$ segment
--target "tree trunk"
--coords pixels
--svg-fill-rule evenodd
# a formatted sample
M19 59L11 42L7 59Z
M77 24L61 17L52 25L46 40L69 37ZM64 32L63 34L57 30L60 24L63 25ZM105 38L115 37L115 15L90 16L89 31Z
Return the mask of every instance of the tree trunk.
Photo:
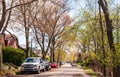
M114 45L114 41L112 40L114 40L112 31L113 27L112 26L112 22L109 16L109 12L107 2L106 0L99 0L99 3L102 8L102 9L104 13L106 24L107 36L110 49L112 51L113 55L113 60L112 58L113 66L113 77L117 77L116 71L116 67L114 65L116 60L115 57L116 53Z
M42 59L45 60L46 55L45 54L44 47L42 50Z
M2 58L3 60L2 55L2 45L0 45L0 70L1 72L3 68L2 67Z
M54 36L52 42L53 54L53 63L55 60L55 38Z
M0 21L0 30L1 32L4 25L6 16L6 5L5 0L2 0L2 10L1 8L2 12L2 15ZM3 45L0 45L0 73L2 70L2 51L1 46Z
M51 48L50 53L50 61L52 64L53 60L53 51L51 47L50 50Z
M54 54L55 50L54 52L55 48L55 38L54 36L51 42L51 62L54 62L55 60L55 52Z
M42 59L45 60L45 55L42 55Z
M61 62L60 61L60 56L61 56L60 52L58 52L57 59L57 63ZM60 51L59 49L58 51Z
M29 42L29 29L26 28L25 30L26 36L26 58L30 57L30 53Z
M117 45L119 45L119 41L120 43L119 38L119 30L120 32L119 26L120 28L119 23L119 13L117 9L117 20L116 21L117 25L116 29L117 27L117 35L116 33L117 39ZM119 72L120 74L120 67L119 69L120 64L119 66L118 63L119 60L117 56L117 75L120 76ZM118 7L118 6L117 5L117 7Z
M55 50L54 52L55 48L55 41L54 36L51 43L51 62L54 62L55 60Z
M55 62L55 52L53 48L53 62Z
M105 57L106 53L104 45L104 31L102 23L102 19L101 10L100 4L99 6L99 10L100 20L100 24L102 36L101 38L102 42L102 47L103 55L103 59L107 58L106 57L106 55ZM106 77L106 66L104 62L103 67L103 73L104 77Z

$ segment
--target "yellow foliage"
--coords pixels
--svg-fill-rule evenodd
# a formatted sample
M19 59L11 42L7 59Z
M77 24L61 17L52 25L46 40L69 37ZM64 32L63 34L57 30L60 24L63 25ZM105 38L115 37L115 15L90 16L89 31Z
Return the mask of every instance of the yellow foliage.
M72 51L69 55L69 59L68 57L69 61L77 61L78 56L77 55L78 52L76 51Z
M61 49L57 49L55 52L55 61L58 61L59 58L59 62L65 61L66 59L66 52L65 51Z

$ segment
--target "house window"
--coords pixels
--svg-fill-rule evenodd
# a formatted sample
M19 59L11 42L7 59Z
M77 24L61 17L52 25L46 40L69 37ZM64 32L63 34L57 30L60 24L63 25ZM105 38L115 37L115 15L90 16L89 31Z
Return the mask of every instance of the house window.
M8 40L5 40L5 46L8 46Z

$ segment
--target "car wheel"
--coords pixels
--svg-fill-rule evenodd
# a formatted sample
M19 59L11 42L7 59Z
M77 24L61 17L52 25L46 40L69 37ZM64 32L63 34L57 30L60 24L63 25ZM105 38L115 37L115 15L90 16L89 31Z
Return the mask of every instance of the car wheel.
M47 67L46 70L47 71L50 69Z
M46 65L45 70L48 71L49 69L48 65L47 67Z
M41 71L45 72L45 68Z
M41 73L40 72L40 66L37 71L37 74Z
M48 69L51 70L51 68Z
M51 70L51 66L50 65L49 70Z

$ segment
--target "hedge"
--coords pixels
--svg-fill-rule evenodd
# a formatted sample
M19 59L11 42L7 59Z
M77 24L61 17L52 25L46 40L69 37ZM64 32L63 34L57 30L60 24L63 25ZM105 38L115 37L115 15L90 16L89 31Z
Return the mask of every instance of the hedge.
M16 48L8 47L4 47L2 48L3 58L3 62L6 63L6 62L9 63L13 63L15 65L20 66L23 61L24 61L25 57L25 52L23 50Z

